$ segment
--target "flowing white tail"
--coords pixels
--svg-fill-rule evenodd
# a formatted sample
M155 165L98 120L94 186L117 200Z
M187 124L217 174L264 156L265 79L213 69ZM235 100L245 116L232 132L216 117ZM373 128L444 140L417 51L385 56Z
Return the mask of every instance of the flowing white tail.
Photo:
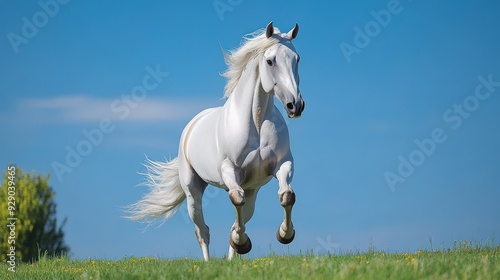
M158 162L147 159L147 163L143 165L148 169L145 174L147 181L143 184L149 186L150 192L143 196L142 199L128 208L129 218L133 220L142 220L150 224L158 219L163 217L163 223L175 215L178 209L186 197L179 180L178 160L176 158L168 162Z

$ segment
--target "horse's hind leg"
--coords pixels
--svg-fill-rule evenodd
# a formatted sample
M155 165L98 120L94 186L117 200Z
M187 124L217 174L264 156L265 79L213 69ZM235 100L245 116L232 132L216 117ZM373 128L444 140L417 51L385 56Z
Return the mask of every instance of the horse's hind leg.
M202 253L205 261L209 261L209 246L210 240L209 227L205 224L202 207L202 199L204 191L208 184L202 180L190 167L183 166L184 168L182 174L180 174L181 186L182 184L185 194L186 192L187 207L189 215L195 225L195 233L199 244L202 250Z
M279 242L283 244L287 244L293 241L295 236L295 232L291 218L292 208L295 202L295 194L292 189L290 185L293 175L293 164L291 160L285 162L280 166L275 175L278 180L279 184L279 189L278 193L280 201L280 203L284 209L284 219L277 232L276 236Z
M251 242L245 231L245 226L243 208L246 202L245 192L241 187L241 180L239 170L227 159L222 162L221 169L222 178L228 190L229 196L236 210L236 218L235 222L231 228L230 235L230 246L239 254L247 254L251 249Z
M205 223L203 214L202 209L202 198L204 190L207 187L206 186L190 188L190 195L187 195L187 206L189 215L193 221L195 225L195 233L199 244L203 254L204 260L209 261L209 248L210 238L209 227Z

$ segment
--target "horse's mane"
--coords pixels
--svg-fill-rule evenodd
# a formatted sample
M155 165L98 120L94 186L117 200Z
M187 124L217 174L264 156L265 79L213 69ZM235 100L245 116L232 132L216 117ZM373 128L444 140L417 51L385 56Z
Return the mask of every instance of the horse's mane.
M228 80L225 86L224 93L225 98L229 97L235 88L243 72L247 63L253 58L266 51L266 50L279 42L279 38L275 36L268 38L266 37L264 28L243 36L243 42L239 48L229 51L229 53L224 53L224 59L229 68L221 75L228 79ZM280 30L275 27L274 30L274 34L280 34Z

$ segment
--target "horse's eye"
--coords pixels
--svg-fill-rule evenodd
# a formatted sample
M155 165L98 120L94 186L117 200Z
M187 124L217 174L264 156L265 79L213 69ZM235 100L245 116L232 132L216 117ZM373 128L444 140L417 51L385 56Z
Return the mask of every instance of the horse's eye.
M269 66L272 66L273 64L272 60L268 60L266 61Z

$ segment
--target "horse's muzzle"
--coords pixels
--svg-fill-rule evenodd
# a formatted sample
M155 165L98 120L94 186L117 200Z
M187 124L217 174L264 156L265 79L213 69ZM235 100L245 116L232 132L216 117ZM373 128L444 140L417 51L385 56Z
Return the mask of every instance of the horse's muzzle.
M296 102L290 102L285 105L285 109L289 118L296 118L300 117L305 107L305 101L301 98Z

